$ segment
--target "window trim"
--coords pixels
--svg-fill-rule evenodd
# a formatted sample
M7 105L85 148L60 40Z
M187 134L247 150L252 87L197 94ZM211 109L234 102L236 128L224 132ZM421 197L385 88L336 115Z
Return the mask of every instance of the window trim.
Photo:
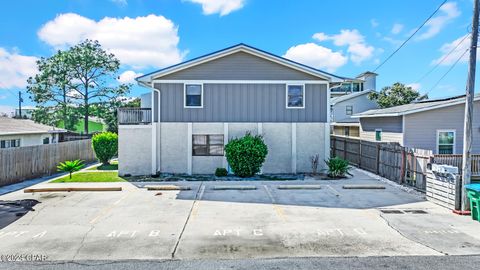
M286 109L305 109L305 103L306 99L305 92L305 84L299 83L288 83L286 84L285 93L285 101ZM302 106L300 107L294 107L288 106L288 92L289 86L301 86L302 88L302 95L303 99Z
M440 147L439 140L439 134L442 132L453 132L454 137L453 144L452 154L456 154L456 140L457 138L456 133L456 129L437 129L436 134L436 139L435 137L436 143L436 153L439 154L439 145ZM444 144L442 145L447 145L445 144ZM450 145L449 143L448 145Z
M183 101L184 108L193 109L202 109L204 104L204 83L202 82L190 82L182 84L184 85L184 91L183 95L184 103ZM187 94L186 90L188 85L200 85L201 89L201 106L188 106L186 105L187 101Z
M380 142L382 141L383 130L381 128L377 128L376 130L375 128L375 141ZM377 132L380 132L380 140L377 140Z
M349 116L353 115L353 105L346 105L345 112L346 115ZM351 107L351 110L347 109L350 107ZM348 113L350 110L350 114Z
M225 135L223 134L192 134L192 147L191 149L192 157L200 157L198 156L205 157L221 157L225 156ZM220 155L214 155L210 154L210 147L211 145L215 146L219 146L222 145L223 149L222 154ZM196 146L206 146L207 148L207 154L203 155L195 155L194 151L194 147ZM221 144L210 144L210 136L222 136L223 138L223 143ZM194 136L206 136L207 138L206 143L205 145L201 144L194 144Z

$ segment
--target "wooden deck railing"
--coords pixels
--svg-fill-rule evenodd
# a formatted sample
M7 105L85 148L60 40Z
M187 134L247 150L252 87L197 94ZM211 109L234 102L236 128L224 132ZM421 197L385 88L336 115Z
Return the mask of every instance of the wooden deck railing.
M434 155L434 163L439 164L443 164L448 165L455 166L459 168L459 172L461 173L462 167L462 155L460 154L436 154L438 155ZM472 155L472 161L471 165L472 175L476 176L480 176L480 154L476 154Z
M152 113L151 108L119 108L118 111L118 121L119 125L134 125L147 124L151 124L152 120Z

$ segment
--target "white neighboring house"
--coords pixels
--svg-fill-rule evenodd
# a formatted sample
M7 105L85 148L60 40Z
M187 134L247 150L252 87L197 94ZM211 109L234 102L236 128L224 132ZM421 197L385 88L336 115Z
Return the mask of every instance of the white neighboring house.
M66 130L57 128L54 127L36 123L31 120L9 118L7 117L0 117L0 148L4 149L5 148L20 147L37 145L58 143L59 139L59 134L66 132Z
M368 98L368 94L375 91L372 89L340 96L334 97L331 100L331 131L333 135L360 137L360 122L358 118L353 118L352 115L374 109L378 108L377 102L373 101Z

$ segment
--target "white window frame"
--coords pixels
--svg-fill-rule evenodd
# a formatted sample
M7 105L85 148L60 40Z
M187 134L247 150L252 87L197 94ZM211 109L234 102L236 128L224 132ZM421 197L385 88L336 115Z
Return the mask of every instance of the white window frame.
M375 130L374 137L375 141L377 141L381 142L383 139L383 130L379 128L378 128L376 129ZM377 140L377 136L376 135L379 130L380 134L380 140Z
M348 117L349 116L353 115L353 108L354 110L353 105L346 105L345 109L345 113ZM348 114L349 109L348 111L348 107L351 107L351 112L352 113Z
M189 83L184 83L184 95L183 93L184 101L184 108L194 109L199 108L197 109L202 109L204 105L204 83L200 82L187 82ZM187 85L200 85L201 87L201 106L187 106L186 103L186 93Z
M305 109L306 98L305 93L305 84L299 83L289 83L291 84L286 84L285 93L285 101L286 109ZM302 93L303 99L302 106L300 107L292 107L288 106L288 92L289 86L301 86L302 88Z
M453 144L453 149L452 154L456 154L456 138L457 140L456 133L456 129L438 129L436 133L436 139L435 137L436 143L436 153L439 154L439 145L440 147L439 140L439 134L442 132L453 132L454 137Z

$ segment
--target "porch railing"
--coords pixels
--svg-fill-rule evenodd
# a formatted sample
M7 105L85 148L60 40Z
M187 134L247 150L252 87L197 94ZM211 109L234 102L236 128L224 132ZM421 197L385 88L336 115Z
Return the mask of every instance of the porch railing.
M152 122L152 113L151 108L119 108L118 111L118 121L119 125L132 125L151 124Z
M434 163L455 166L459 168L459 172L461 172L462 168L462 155L460 154L436 154L438 155L434 155ZM480 154L475 154L471 155L472 159L471 164L472 175L476 176L480 176Z

